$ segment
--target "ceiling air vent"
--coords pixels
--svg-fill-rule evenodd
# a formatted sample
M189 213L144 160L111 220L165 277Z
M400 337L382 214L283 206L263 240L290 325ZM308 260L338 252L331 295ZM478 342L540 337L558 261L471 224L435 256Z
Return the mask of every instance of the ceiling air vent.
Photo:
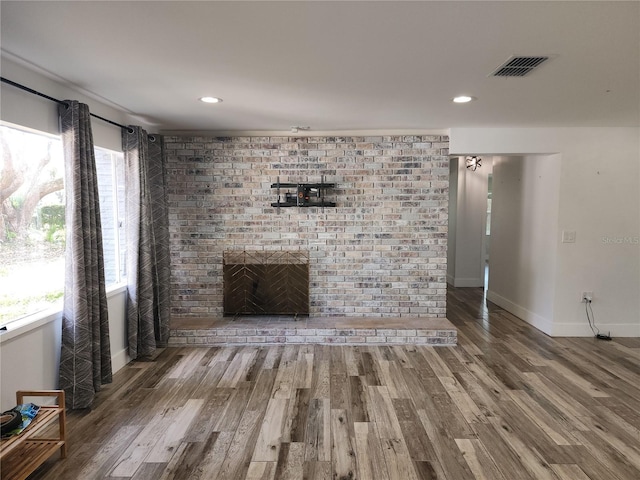
M547 56L516 56L509 59L495 71L490 75L496 77L521 77L526 75L550 58Z

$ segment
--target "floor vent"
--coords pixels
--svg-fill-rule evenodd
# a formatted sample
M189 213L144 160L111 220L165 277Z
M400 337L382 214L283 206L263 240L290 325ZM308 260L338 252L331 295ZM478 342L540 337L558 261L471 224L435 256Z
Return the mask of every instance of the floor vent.
M495 70L491 75L495 77L521 77L526 75L550 58L547 56L514 56L509 59L502 65Z

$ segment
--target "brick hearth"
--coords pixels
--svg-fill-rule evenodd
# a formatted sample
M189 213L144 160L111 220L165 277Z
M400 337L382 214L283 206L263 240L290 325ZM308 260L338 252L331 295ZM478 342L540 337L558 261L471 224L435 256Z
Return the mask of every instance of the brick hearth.
M349 345L386 344L390 345L407 344L440 345L446 346L457 345L457 329L445 318L407 318L403 317L389 318L323 317L297 318L272 316L266 317L253 316L236 318L226 317L214 319L208 318L174 318L171 323L169 346L210 346L232 344L338 344Z

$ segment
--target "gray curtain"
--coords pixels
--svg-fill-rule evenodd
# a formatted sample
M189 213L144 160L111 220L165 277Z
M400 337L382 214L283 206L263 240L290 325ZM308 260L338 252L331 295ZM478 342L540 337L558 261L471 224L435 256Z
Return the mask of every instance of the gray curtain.
M102 384L111 383L112 376L107 302L104 275L104 264L97 177L93 140L88 106L74 101L66 101L67 105L60 105L59 110L65 165L66 215L66 246L64 302L62 322L62 344L59 377L60 388L65 390L67 407L74 409L90 407Z
M139 127L130 127L130 130L123 130L123 145L126 173L127 249L127 274L128 292L127 311L128 353L132 359L152 355L157 347L167 346L169 331L169 274L170 268L168 222L166 200L163 138L158 135L149 135Z

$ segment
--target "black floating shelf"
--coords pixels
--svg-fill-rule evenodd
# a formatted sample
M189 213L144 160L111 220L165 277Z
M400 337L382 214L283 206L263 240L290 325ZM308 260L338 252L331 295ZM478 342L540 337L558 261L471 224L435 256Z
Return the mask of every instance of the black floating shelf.
M296 188L301 186L309 188L323 189L330 188L335 188L336 184L332 183L273 183L270 188Z
M270 206L277 207L298 207L302 208L315 207L335 207L337 203L333 202L329 202L325 201L326 202L307 202L303 204L299 204L296 202L272 202Z
M335 188L336 184L322 181L319 183L283 183L279 182L273 183L270 188L277 188L278 202L272 202L270 206L277 207L300 207L304 208L313 207L335 207L336 203L325 200L326 189ZM293 191L288 191L284 193L284 199L281 198L280 188L289 189L296 189Z

